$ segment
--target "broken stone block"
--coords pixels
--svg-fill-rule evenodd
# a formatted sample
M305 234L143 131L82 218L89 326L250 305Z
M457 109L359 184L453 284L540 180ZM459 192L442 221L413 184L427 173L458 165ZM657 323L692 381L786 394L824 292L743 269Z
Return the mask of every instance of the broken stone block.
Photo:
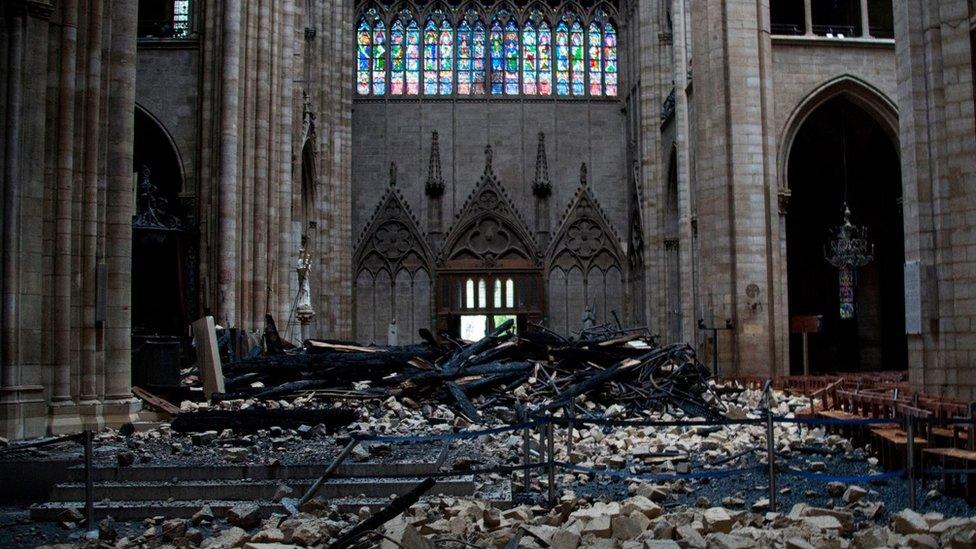
M893 531L899 534L906 535L928 533L929 529L928 523L922 515L910 509L905 509L892 517L891 523L891 527Z
M611 517L608 515L600 515L588 521L581 531L582 536L591 535L600 538L607 538L611 537L612 531Z
M295 528L290 538L292 542L304 546L311 547L321 543L328 534L328 530L323 528L321 523L316 520L312 521L305 521Z
M244 461L249 453L248 448L236 447L224 449L224 456L227 461L233 463L239 463Z
M618 516L611 519L612 538L619 540L631 540L637 538L644 530L644 525L635 518L628 516ZM643 520L649 520L641 514L637 514L645 519Z
M953 517L939 522L932 526L929 531L932 534L940 537L950 531L968 526L973 526L973 522L969 518Z
M187 521L183 519L172 519L164 522L161 527L163 540L172 541L184 537L187 529Z
M752 549L755 545L756 541L739 536L720 532L707 535L707 547L710 549Z
M218 433L212 430L191 434L191 440L192 444L196 446L203 446L211 444L218 437Z
M639 511L649 519L655 519L659 517L663 514L663 509L658 505L646 497L641 495L637 495L623 501L620 507L620 513L628 515L635 511Z
M278 543L277 542L271 543L267 543L249 542L245 544L243 549L300 549L300 546L288 544Z
M581 542L581 537L579 533L569 529L558 529L553 535L550 542L550 546L554 549L577 549Z
M212 510L209 505L205 505L198 511L193 515L191 520L194 525L199 525L204 522L212 522L214 519L214 515Z
M817 516L806 516L801 519L802 524L813 532L838 532L842 529L842 525L835 517L828 515L821 515Z
M764 513L768 511L770 507L770 500L767 498L762 498L753 503L751 508L753 512L760 513Z
M201 545L202 548L233 548L242 547L248 539L246 531L236 526L224 531L218 536L207 539Z
M856 533L853 538L852 543L856 549L874 549L887 546L887 536L883 535L877 528L867 528Z
M227 521L231 524L246 529L250 529L258 526L261 521L261 511L259 506L255 504L241 503L229 509L227 513Z
M816 549L811 543L804 539L799 537L795 537L790 539L786 541L786 549Z
M260 531L250 538L251 543L278 543L283 542L285 537L283 532L277 528L267 528Z
M643 545L643 549L681 549L681 546L673 540L667 539L664 540L660 539L645 539Z
M289 497L293 494L294 490L289 486L285 484L279 484L276 488L276 490L273 496L273 502L281 502L284 498Z
M859 501L867 494L867 490L859 486L851 485L844 492L842 498L847 504L855 503Z
M706 544L705 540L698 531L694 529L691 525L683 525L676 528L676 536L687 546L695 548L704 548Z
M383 528L383 534L391 539L383 539L380 543L380 549L435 549L434 543L428 540L421 535L414 526L408 523L406 519L401 516L387 523Z
M130 451L126 450L122 450L116 453L116 457L119 467L128 467L134 464L136 457L134 453Z
M704 515L705 524L710 533L729 533L732 528L733 522L727 511L723 508L719 507L712 507L705 510Z
M912 549L939 549L940 545L936 538L928 534L914 534L907 536L905 542L906 546Z
M831 482L826 485L826 493L831 497L839 497L845 492L846 486L844 483L838 482Z

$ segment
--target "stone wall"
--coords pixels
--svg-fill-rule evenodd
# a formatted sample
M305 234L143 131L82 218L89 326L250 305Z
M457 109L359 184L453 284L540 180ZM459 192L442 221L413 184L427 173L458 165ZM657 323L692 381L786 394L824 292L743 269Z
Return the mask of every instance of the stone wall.
M906 260L920 262L919 283L910 287L920 298L906 308L920 312L920 331L909 334L909 365L911 382L929 393L951 395L968 401L976 398L976 231L974 225L976 194L972 190L976 180L976 121L974 117L974 81L970 31L974 22L973 7L964 0L939 1L907 0L895 3L898 96L905 216Z

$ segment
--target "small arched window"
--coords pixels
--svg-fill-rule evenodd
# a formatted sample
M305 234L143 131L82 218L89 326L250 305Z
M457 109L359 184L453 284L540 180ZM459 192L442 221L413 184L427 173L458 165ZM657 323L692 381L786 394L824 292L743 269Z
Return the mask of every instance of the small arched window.
M491 65L491 93L496 95L504 93L504 83L505 79L504 70L504 37L501 25L497 19L492 22L490 33L489 42Z
M454 31L450 22L446 18L441 24L440 29L438 53L438 61L440 73L439 92L442 95L450 95L453 91L454 55Z
M504 47L505 65L505 93L508 95L517 95L519 92L519 36L518 27L513 18L509 20L505 27Z
M432 18L428 18L424 28L424 72L424 95L436 95L438 92L438 50L439 38L438 27Z

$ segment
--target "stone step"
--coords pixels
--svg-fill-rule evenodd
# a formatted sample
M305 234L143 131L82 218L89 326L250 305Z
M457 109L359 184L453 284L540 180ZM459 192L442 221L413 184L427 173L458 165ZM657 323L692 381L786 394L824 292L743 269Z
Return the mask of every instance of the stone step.
M192 466L180 465L113 467L96 467L93 471L94 482L171 482L174 478L180 481L205 480L236 480L311 479L318 478L328 466L327 462L296 465L250 465ZM351 462L341 465L336 471L335 477L352 476L422 476L436 469L434 463L411 462L395 463ZM70 467L67 482L84 482L84 467L79 465Z
M272 499L280 482L293 488L293 494L303 494L313 483L312 479L292 480L250 480L246 481L224 480L169 482L99 482L94 484L94 499L114 501L144 501L165 500L184 501L207 500L250 501ZM349 497L386 498L392 495L401 495L409 491L420 481L416 478L386 478L382 479L334 479L323 483L318 494L327 499ZM475 488L473 477L443 479L431 490L430 495L464 496L473 495ZM83 501L85 496L85 483L63 483L55 486L50 495L50 501L55 502Z
M170 518L191 518L205 503L210 506L215 516L219 518L226 516L227 510L241 502L216 500L207 502L193 501L119 501L95 503L95 516L97 521L109 516L118 521L142 520L159 516ZM76 502L51 502L33 505L30 509L31 520L42 522L57 522L62 513L68 509L77 509L84 513L83 505ZM339 511L353 513L365 506L372 511L377 511L389 504L389 498L342 498L330 500L330 504L336 505ZM281 505L270 501L259 500L255 502L260 508L265 519L274 513L287 515L288 511ZM511 501L498 501L491 503L502 510L511 506ZM431 497L421 498L421 503L431 501Z

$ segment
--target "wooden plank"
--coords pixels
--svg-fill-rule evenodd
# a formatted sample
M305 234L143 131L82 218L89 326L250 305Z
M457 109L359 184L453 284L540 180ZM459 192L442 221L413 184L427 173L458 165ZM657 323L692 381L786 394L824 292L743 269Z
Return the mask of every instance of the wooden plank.
M191 324L195 342L200 374L204 387L204 393L207 399L211 399L214 393L225 393L224 380L213 316L205 316Z
M174 416L180 413L180 408L179 408L168 401L157 396L139 387L135 386L131 388L134 395L147 403L152 408L164 413Z

